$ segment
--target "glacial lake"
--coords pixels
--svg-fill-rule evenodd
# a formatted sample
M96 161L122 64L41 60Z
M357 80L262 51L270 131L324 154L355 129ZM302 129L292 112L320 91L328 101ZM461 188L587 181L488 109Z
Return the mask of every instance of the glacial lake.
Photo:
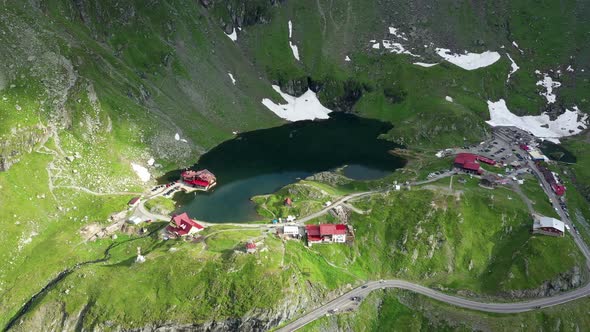
M175 197L181 205L177 212L187 212L191 217L209 222L243 222L263 219L256 212L253 203L249 200L252 196L272 193L284 186L319 172L343 167L342 174L354 180L370 180L384 177L406 164L404 159L388 152L400 146L378 138L380 134L385 133L392 128L390 124L370 119L360 118L350 114L334 113L329 120L303 121L283 125L278 127L243 133L219 145L203 155L193 169L207 168L217 176L217 185L211 192L179 193ZM165 179L173 182L179 178L180 170L166 174Z

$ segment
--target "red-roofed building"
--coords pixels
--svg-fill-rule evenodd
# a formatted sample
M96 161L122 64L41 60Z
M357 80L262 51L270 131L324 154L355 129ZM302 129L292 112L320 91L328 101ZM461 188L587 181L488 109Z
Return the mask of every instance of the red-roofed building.
M246 243L246 249L247 253L252 253L256 252L257 247L255 243L251 241L250 241Z
M289 197L287 197L284 201L284 205L288 206L292 206L292 199Z
M342 224L322 224L318 225L306 225L306 231L307 235L308 243L330 243L334 242L338 243L342 243L346 242L346 238L348 231L347 225Z
M479 162L482 162L493 166L494 165L496 164L496 161L482 156L477 155L476 158Z
M565 194L566 188L564 185L559 182L557 177L556 174L551 171L550 170L539 163L536 164L543 175L545 179L551 187L553 191L554 191L556 195L561 196Z
M134 207L138 205L140 201L140 197L135 197L131 199L128 203L128 204L130 207Z
M212 187L216 184L216 179L215 175L208 170L204 169L199 171L189 170L183 171L181 174L181 178L183 182L194 187L199 187L203 188L207 190Z
M485 157L469 153L459 153L456 157L454 162L454 166L464 171L469 173L482 174L483 172L480 166L479 161L491 165L495 165L496 161Z
M187 213L183 213L179 215L174 215L171 220L169 225L166 228L167 231L178 236L185 236L194 234L199 232L205 228L194 220L189 217Z

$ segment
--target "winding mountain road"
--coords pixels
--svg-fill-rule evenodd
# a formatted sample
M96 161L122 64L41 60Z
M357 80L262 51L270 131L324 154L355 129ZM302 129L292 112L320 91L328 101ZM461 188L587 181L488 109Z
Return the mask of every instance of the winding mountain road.
M363 298L376 289L392 288L405 289L431 298L452 305L473 310L495 313L519 313L565 303L571 301L590 295L590 284L584 287L570 292L551 297L522 302L506 303L488 303L475 301L442 293L423 286L406 281L392 279L394 280L373 281L352 290L324 305L308 313L302 317L277 330L277 332L281 332L294 331L327 314L339 311L358 304L359 303L350 299L354 297L359 297Z
M485 312L507 314L524 312L559 305L585 297L590 296L590 281L584 286L572 291L549 297L520 302L502 303L481 302L447 294L413 283L404 280L390 279L391 280L373 281L356 288L315 309L281 328L275 331L280 332L294 331L301 328L313 321L331 313L335 313L355 306L360 303L351 299L357 297L364 298L371 292L378 289L393 288L408 290L445 303L468 309ZM557 197L534 163L529 161L529 165L539 180L545 192L563 221L573 230L573 224L560 205ZM579 234L575 232L571 232L572 237L586 259L586 266L590 271L590 250ZM437 178L413 184L417 185L435 181L441 178Z

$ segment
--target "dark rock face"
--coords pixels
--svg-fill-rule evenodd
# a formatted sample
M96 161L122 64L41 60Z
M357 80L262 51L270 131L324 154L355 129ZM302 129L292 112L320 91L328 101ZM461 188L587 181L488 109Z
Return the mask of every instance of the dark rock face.
M549 297L564 292L570 291L581 286L584 282L585 277L581 274L583 273L577 265L571 270L561 274L557 277L555 279L544 282L540 287L534 289L524 290L517 290L508 292L501 295L511 298L530 298Z
M316 80L311 77L302 77L304 78L286 79L280 78L273 83L280 86L282 91L293 96L300 96L309 89L316 93L325 106L335 111L350 112L356 103L362 96L365 91L370 91L370 87L364 84L354 80L341 81L339 80L328 78L321 80Z
M230 2L222 0L199 0L200 4L207 9L222 8L226 13L225 17L221 19L221 26L228 34L235 28L257 24L264 24L270 22L270 9L274 6L278 5L283 0L239 0Z
M6 171L14 164L18 162L21 155L31 152L36 144L42 141L47 133L45 128L39 125L31 127L13 130L11 134L0 139L0 171Z

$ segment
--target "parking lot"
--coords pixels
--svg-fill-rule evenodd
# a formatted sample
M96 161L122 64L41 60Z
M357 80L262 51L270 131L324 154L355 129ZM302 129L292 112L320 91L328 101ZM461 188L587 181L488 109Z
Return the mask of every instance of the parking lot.
M499 163L516 167L525 166L527 157L526 152L519 148L519 145L523 144L527 145L534 144L536 139L535 137L526 132L514 127L494 127L491 139L480 143L465 147L462 149L458 149L453 153L467 152L483 156L494 160Z

